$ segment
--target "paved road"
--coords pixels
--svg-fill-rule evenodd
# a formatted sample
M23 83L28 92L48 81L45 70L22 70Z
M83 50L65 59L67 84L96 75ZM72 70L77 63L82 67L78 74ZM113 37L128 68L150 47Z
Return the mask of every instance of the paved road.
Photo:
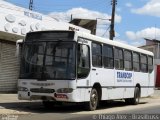
M138 119L143 120L141 119L146 118L146 120L148 119L149 120L151 119L158 120L160 119L160 105L156 106L154 106L150 107L137 109L131 110L125 111L127 110L123 111L114 113L115 112L108 114L109 113L103 114L99 114L89 115L85 115L73 116L70 118L64 120L126 120L124 119L129 120L127 119L133 120ZM44 117L45 119L45 116Z
M133 105L128 105L123 101L116 101L108 103L107 102L103 102L99 108L95 111L85 111L84 109L84 105L82 104L71 104L60 106L56 106L55 108L51 109L45 109L41 103L39 102L35 102L21 101L14 99L16 98L18 98L13 95L9 96L0 95L1 98L0 103L0 114L18 115L18 120L76 120L82 120L87 119L93 120L96 114L96 117L98 120L99 116L97 115L108 114L132 114L132 113L136 114L140 114L151 113L149 114L155 113L159 113L160 115L160 98L159 94L157 94L152 97L143 99L142 98L140 104L135 106Z
M156 105L158 106L153 106L145 108L137 109L126 111L122 111L117 113L120 114L160 114L160 105Z
M103 118L104 117L98 115L109 114L130 114L135 113L133 114L138 114L151 113L149 114L155 113L159 113L160 115L160 98L149 98L145 99L142 99L140 104L135 106L133 105L128 105L124 103L126 102L120 101L114 101L109 103L105 102L103 102L99 108L95 111L85 111L84 108L83 104L75 105L77 104L72 104L60 106L55 106L55 108L51 109L45 109L40 102L36 102L28 103L30 102L18 103L0 103L1 108L2 110L4 106L5 109L10 109L18 111L23 111L24 114L19 114L18 116L18 120L85 120L83 119L90 120L99 120ZM15 112L11 114L16 114L16 112Z
M138 106L140 105L136 106L135 105L134 108L130 108L134 106L127 105L126 105L122 102L123 103L119 102L107 106L103 105L103 107L101 107L97 110L93 112L85 111L83 109L83 112L81 111L82 109L80 106L76 106L72 105L68 107L57 107L57 110L43 110L46 111L40 114L24 115L19 116L19 119L17 120L101 120L107 116L117 116L117 114L152 114L160 114L160 103L159 105L155 104L154 106L149 106L145 105L148 103ZM115 110L118 108L121 110L117 112L115 112L114 113L114 108ZM107 108L113 112L109 112L105 109ZM65 110L59 110L62 109L65 108ZM160 116L159 115L159 119L156 120L159 120L160 118ZM121 104L122 105L117 105L117 104ZM104 112L101 112L102 111ZM109 115L106 115L107 114Z

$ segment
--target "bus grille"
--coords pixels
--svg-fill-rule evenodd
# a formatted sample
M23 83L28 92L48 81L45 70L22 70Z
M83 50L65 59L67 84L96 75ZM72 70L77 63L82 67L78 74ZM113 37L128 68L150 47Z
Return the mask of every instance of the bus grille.
M30 89L31 92L38 93L54 93L56 91L53 89L41 88L34 88Z

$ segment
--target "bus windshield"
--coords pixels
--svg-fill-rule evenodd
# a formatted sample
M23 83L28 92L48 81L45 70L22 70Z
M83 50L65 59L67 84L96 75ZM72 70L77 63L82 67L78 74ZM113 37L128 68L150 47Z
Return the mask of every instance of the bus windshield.
M50 80L58 80L63 79L61 80L70 79L75 79L76 74L75 69L75 46L76 44L72 41L73 42L61 41L38 41L34 42L26 42L24 45L21 63L20 76L21 79L31 79Z

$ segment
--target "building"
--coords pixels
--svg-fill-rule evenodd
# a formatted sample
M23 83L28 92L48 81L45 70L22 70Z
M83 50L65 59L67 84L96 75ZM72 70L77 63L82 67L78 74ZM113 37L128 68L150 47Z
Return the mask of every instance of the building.
M61 22L60 22L55 19L39 13L31 11L27 9L22 8L9 3L2 0L0 0L0 21L1 19L0 26L0 93L5 92L16 92L17 88L17 82L19 71L19 65L18 60L15 55L16 49L16 41L20 39L23 39L26 33L32 31L51 30L76 30L83 31L89 33L90 33L90 30L85 29L69 23Z
M160 88L160 40L152 39L153 40L148 39L144 39L146 40L146 45L138 47L149 51L150 51L154 53L154 57L155 71L155 79L156 77L155 82L155 86L158 88Z
M70 23L75 25L80 26L87 29L91 31L91 34L97 35L96 34L97 20L87 19L79 19L77 18L72 20L71 19Z

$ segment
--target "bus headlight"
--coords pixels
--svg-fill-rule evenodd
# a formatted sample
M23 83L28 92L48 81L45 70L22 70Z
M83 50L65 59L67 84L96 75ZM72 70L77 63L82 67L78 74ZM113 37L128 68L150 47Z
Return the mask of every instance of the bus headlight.
M69 93L73 92L73 89L71 88L61 88L57 90L57 93Z
M18 87L18 91L28 91L28 88L22 87Z

